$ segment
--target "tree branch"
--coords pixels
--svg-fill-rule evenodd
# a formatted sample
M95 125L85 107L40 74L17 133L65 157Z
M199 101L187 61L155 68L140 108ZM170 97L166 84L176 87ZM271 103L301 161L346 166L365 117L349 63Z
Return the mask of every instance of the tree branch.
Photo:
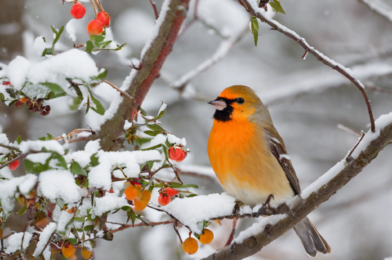
M256 1L252 0L242 0L248 12L253 16L258 18L269 25L275 30L287 36L297 42L306 52L310 53L314 56L320 61L326 65L337 71L352 82L359 90L362 94L365 100L367 106L371 127L372 132L376 131L375 130L374 119L370 102L363 85L358 79L354 78L350 70L341 64L340 64L326 56L316 49L308 44L305 39L293 31L276 21L272 19L267 18L260 12L258 7Z
M161 13L156 23L156 36L150 41L148 41L142 52L141 59L142 68L132 74L131 82L129 88L124 92L135 98L137 104L141 104L158 74L162 66L172 49L178 33L185 18L187 8L190 0L176 0L166 1L162 5L168 5L161 8ZM120 144L116 144L114 140L123 133L123 126L126 119L129 119L132 114L137 108L129 99L122 99L121 103L119 104L114 116L107 120L102 124L99 133L93 138L102 140L100 143L103 150L107 151L112 150L116 150L120 148Z
M370 9L387 19L392 22L392 8L381 0L361 0L363 3L367 5Z
M384 147L392 142L392 112L391 114L381 117L377 122L377 133L368 132L363 139L361 143L353 154L354 159L348 163L344 159L317 180L301 193L302 200L297 196L287 203L291 208L286 215L278 215L282 218L268 228L268 234L264 231L246 238L241 241L236 241L231 245L203 259L226 260L231 260L242 259L254 254L292 228L321 204L326 201L341 188L345 185L367 166L378 154ZM271 216L264 219L261 224L265 225L269 223L269 219L276 220L277 216Z

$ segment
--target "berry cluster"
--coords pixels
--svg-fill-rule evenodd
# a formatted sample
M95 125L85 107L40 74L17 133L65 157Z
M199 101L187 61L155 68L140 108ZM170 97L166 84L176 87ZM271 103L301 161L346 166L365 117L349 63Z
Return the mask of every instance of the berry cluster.
M32 100L24 97L20 99L15 102L15 107L21 107L24 103L28 107L30 112L34 112L32 113L38 112L43 116L49 115L51 108L49 105L44 105L44 103L43 99L34 99Z
M198 250L198 243L196 239L191 237L191 233L190 231L189 236L182 244L182 247L184 252L190 255L195 254ZM200 235L199 239L200 243L205 244L207 244L211 243L214 237L214 235L212 231L208 229L204 229L203 233Z
M158 198L158 202L161 206L165 206L171 202L171 197L172 197L178 194L178 191L172 188L168 187L160 191L160 194Z
M127 200L133 201L134 207L135 205L135 210L140 211L144 210L149 202L151 198L151 191L150 191L146 189L142 191L142 185L139 183L135 181L131 182L125 182L125 186L127 186L127 187L124 192L125 195Z
M89 22L87 27L87 31L89 35L99 35L104 31L104 27L109 27L111 18L109 14L110 13L104 12L106 11L102 11L97 14L96 19L93 20ZM86 10L84 6L79 2L76 2L71 8L70 12L72 16L76 19L80 19L84 17Z

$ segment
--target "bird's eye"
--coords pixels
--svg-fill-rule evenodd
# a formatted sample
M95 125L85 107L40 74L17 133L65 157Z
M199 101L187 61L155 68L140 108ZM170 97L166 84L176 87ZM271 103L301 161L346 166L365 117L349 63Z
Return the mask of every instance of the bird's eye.
M241 97L238 97L240 98L237 98L237 102L238 104L242 104L246 101Z

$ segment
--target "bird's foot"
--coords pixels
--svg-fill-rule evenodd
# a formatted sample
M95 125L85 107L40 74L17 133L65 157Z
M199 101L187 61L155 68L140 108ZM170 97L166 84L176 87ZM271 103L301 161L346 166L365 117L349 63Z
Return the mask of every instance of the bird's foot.
M275 199L274 198L273 194L270 194L263 205L259 210L259 215L271 215L276 214L276 209L271 207L270 204L271 199Z

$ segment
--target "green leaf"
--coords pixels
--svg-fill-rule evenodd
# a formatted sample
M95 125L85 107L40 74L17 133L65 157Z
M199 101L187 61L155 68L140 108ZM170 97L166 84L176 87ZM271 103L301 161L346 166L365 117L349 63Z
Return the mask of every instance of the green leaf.
M90 164L94 167L98 165L99 165L99 156L98 158L97 153L96 153L94 154L90 157L91 164L90 162Z
M24 214L26 212L27 208L25 205L18 211L17 215L18 214L20 216Z
M97 108L91 107L92 110L101 115L104 115L105 111L104 107L102 105L99 100L94 97L90 89L89 87L88 90L90 94L90 96L92 100L96 107Z
M272 8L278 13L286 14L281 5L280 1L278 0L272 0L274 1L269 3Z
M121 45L117 45L117 48L115 49L113 49L113 51L117 51L122 49L127 43L125 43Z
M5 101L5 97L3 93L0 93L0 98L1 102L4 102Z
M72 245L76 245L78 243L78 239L74 238L68 238L68 240Z
M136 217L136 212L135 214L134 210L131 209L130 216L132 223L133 225L135 223Z
M45 141L50 140L54 140L54 137L50 134L48 132L46 137L37 138L39 139L37 140Z
M141 113L143 116L147 116L147 114L145 110L140 107L141 108L139 108Z
M90 96L87 96L87 108L85 114L87 114L90 108Z
M144 131L144 133L151 136L155 136L159 134L159 132L151 131Z
M124 211L128 211L132 209L130 206L124 206L120 208Z
M55 35L55 37L52 44L52 54L54 53L54 49L55 45L59 39L61 35L64 30L64 26L61 27L59 31L58 31L52 26L51 25L52 30Z
M13 105L14 105L14 104L17 100L16 99L12 101L7 105L10 107Z
M106 36L98 35L94 37L92 36L91 35L91 40L92 40L95 46L99 48L100 47L102 42L104 41L105 37Z
M163 144L159 144L157 145L143 149L140 150L142 151L155 150L156 149L163 146L161 145Z
M100 48L104 49L113 41L109 40L111 41L107 41L103 42L100 44Z
M254 37L254 41L256 47L257 46L258 38L259 29L259 25L256 17L252 16L251 19L251 25L252 33Z
M18 144L21 144L22 141L22 137L19 135L16 140Z
M200 188L197 185L193 184L189 184L183 185L179 183L175 183L173 182L168 186L171 186L173 188L189 188L191 187L196 188Z
M189 197L188 198L197 196L197 194L191 194L185 197Z
M105 69L104 71L97 76L93 77L91 77L92 80L96 80L101 82L102 81L107 77L108 72L109 71Z
M156 124L148 124L147 127L154 131L161 132L165 130L160 126Z
M147 164L148 169L151 170L153 166L154 162L155 161L148 161Z
M88 41L87 40L86 45L85 49L86 47L86 52L91 53L93 50L94 46L92 42L93 41Z
M88 226L84 226L83 230L84 228L84 231L90 231L94 230L94 225L86 225Z
M56 166L61 167L65 169L68 169L67 164L63 156L55 152L52 152L52 156L48 160L55 159L58 161L56 165ZM45 163L48 164L48 163L49 162Z
M75 217L74 220L80 222L85 222L85 217Z
M48 164L44 164L33 162L27 159L26 159L23 161L26 173L33 173L37 174L42 172L48 170L49 168ZM50 160L50 159L51 158L47 159Z
M78 163L73 160L72 161L70 168L71 172L76 175L88 176L87 175L87 173L85 169L81 167L79 163Z
M41 83L39 84L46 87L50 90L50 94L49 99L51 99L59 97L65 96L67 95L65 91L59 86L56 84L47 82L45 83Z

